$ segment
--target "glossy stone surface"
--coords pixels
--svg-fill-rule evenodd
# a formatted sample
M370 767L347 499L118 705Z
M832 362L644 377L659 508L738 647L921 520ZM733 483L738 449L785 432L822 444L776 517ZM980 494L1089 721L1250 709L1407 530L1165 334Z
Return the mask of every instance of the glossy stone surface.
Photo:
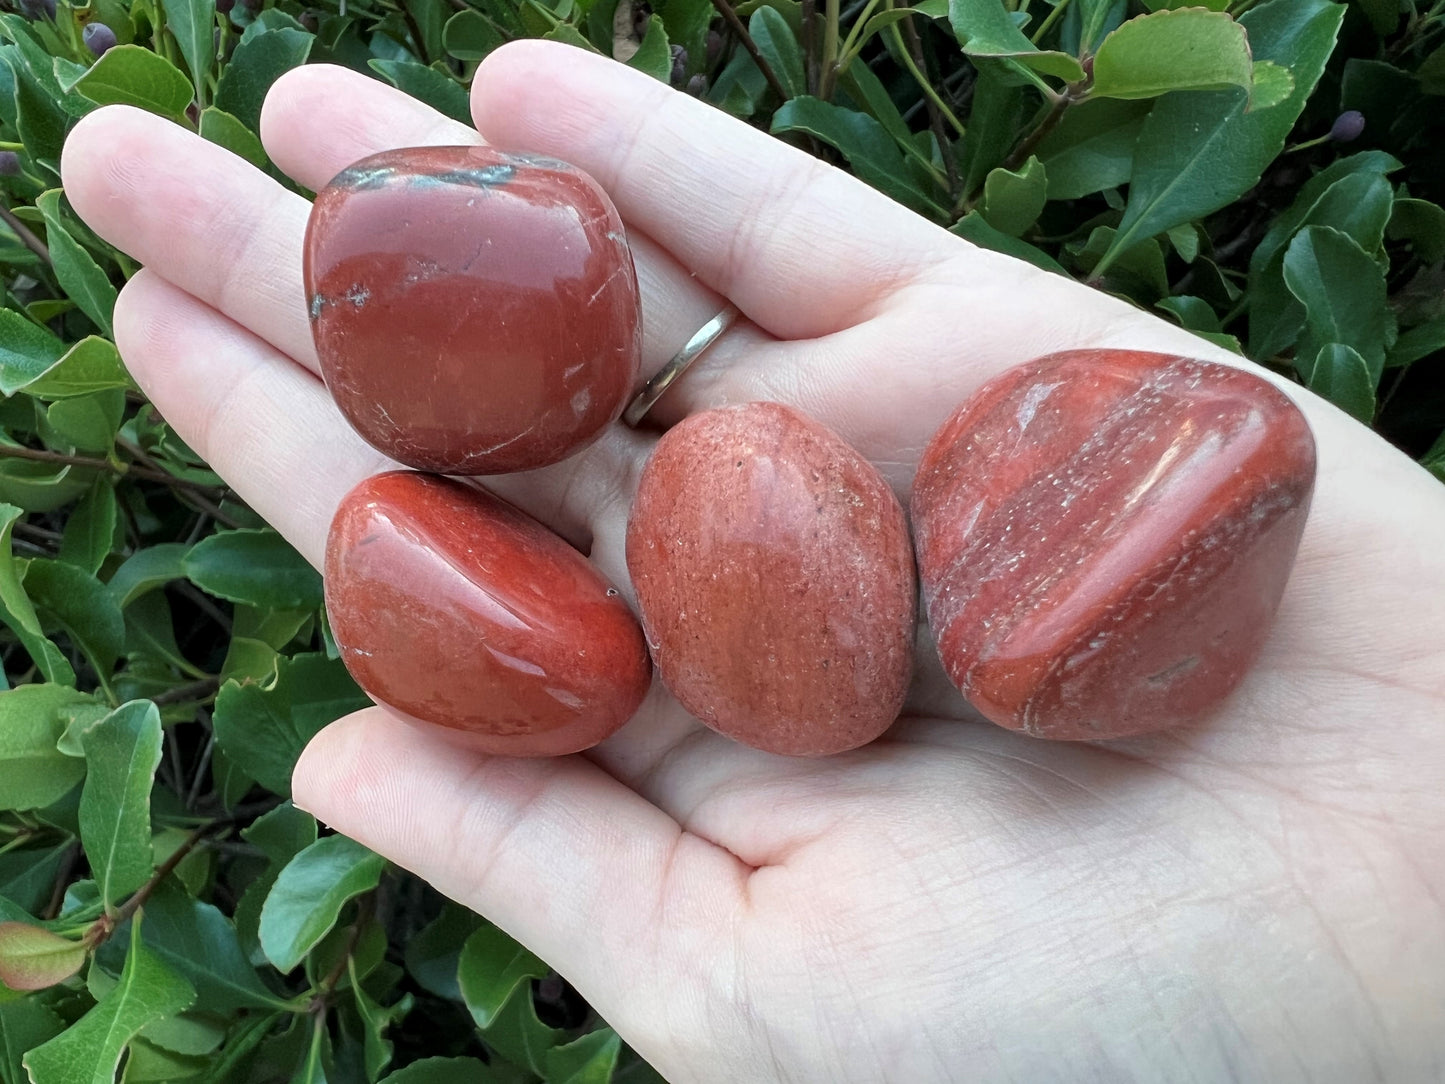
M1315 473L1315 446L1304 416L1279 389L1248 372L1216 364L1141 352L1095 350L1056 354L1013 369L986 385L945 423L924 451L910 504L926 611L946 671L973 705L997 724L1051 739L1119 738L1190 723L1207 715L1237 686L1263 645L1285 586L1307 515Z
M559 755L591 747L629 721L650 685L650 663L638 623L619 595L575 549L509 504L457 481L400 470L370 478L347 494L332 523L324 565L328 616L346 666L372 698L411 718L463 731L481 751L512 756Z
M831 431L789 408L769 402L712 410L688 418L664 434L643 473L627 529L627 561L659 676L688 711L709 726L749 746L790 755L821 755L854 748L878 737L896 718L910 683L916 612L916 581L906 522L896 498L877 470Z
M503 473L556 463L586 445L620 414L638 379L641 335L637 280L620 219L605 193L588 175L560 162L477 147L432 147L390 151L362 160L339 174L315 199L305 238L304 275L313 333L326 384L344 415L366 440L399 462L424 470L458 474Z

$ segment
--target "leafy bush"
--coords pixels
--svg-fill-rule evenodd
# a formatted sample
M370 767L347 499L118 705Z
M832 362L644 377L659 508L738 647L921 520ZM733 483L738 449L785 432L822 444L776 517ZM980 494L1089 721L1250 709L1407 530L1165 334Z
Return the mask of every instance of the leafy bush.
M341 667L324 621L319 576L182 443L130 382L110 337L117 287L135 267L76 220L59 189L58 154L69 125L99 104L123 101L160 113L268 169L255 129L266 89L287 68L322 60L367 70L460 119L474 66L506 39L539 35L610 54L826 157L959 235L1121 295L1300 380L1381 432L1444 479L1445 211L1441 210L1445 2L1421 11L1414 0L1242 0L1187 7L1169 0L924 0L907 9L890 0L749 0L501 0L287 0L259 9L237 0L22 0L0 14L0 258L6 291L0 313L0 616L4 664L0 721L0 1083L126 1081L606 1081L652 1076L561 979L499 931L343 837L328 835L287 801L292 764L310 734L366 700Z

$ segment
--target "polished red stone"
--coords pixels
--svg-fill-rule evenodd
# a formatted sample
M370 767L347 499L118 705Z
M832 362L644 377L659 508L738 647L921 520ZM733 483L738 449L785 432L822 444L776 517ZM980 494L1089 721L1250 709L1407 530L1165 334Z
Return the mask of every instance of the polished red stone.
M583 556L550 531L500 499L456 481L399 470L368 479L347 494L332 523L324 566L328 618L346 666L369 696L406 716L465 732L481 751L512 756L558 755L588 748L617 730L631 717L650 686L650 663L638 623L622 599Z
M1054 354L1011 370L986 385L948 420L926 448L916 477L911 510L928 619L948 674L975 707L998 724L1052 739L1116 738L1186 724L1204 717L1236 687L1260 652L1285 586L1307 515L1315 472L1315 446L1304 416L1279 389L1244 370L1177 357L1114 349Z
M896 719L910 683L916 615L916 579L904 515L893 493L876 469L832 432L786 406L757 403L694 414L664 434L642 475L627 532L627 561L658 674L686 709L712 728L753 747L791 755L820 755L854 748L878 737Z
M638 378L641 340L638 286L620 220L608 197L588 175L555 160L505 154L485 147L431 147L389 151L363 160L338 174L316 198L305 237L304 274L314 338L326 384L343 413L366 440L401 463L425 470L459 474L501 473L544 466L576 452L617 419Z

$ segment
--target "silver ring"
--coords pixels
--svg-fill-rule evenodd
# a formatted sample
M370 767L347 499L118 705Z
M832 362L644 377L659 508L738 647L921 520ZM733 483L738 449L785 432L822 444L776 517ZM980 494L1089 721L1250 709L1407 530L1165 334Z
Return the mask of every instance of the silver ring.
M627 425L635 427L662 396L671 384L735 322L739 314L736 307L728 305L694 333L684 346L645 385L624 411L622 418Z

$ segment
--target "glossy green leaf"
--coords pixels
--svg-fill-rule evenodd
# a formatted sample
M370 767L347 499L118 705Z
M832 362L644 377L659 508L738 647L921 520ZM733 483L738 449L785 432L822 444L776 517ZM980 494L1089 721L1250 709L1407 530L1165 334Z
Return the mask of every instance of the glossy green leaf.
M22 1058L26 1052L39 1046L63 1031L67 1024L37 998L27 997L7 1004L0 1002L0 1079L9 1084L30 1084L30 1079L22 1065Z
M72 512L66 523L59 552L60 559L75 565L93 578L111 551L114 542L118 513L118 508L113 482L100 475Z
M1048 183L1045 169L1037 157L1031 156L1017 172L1000 167L990 172L985 182L981 214L990 225L1002 233L1017 237L1022 235L1037 220L1047 201Z
M124 393L119 388L58 400L45 409L39 433L54 447L67 446L72 450L105 458L110 455L123 417L125 402Z
M146 881L152 872L151 827L151 790L161 755L161 722L158 709L150 701L134 701L116 709L80 734L88 770L80 801L79 818L81 838L91 870L106 906L116 904Z
M159 55L139 45L116 45L98 59L75 85L75 91L97 104L129 104L164 116L176 118L182 116L192 100L193 90L190 82L182 72Z
M354 954L346 959L351 989L357 1012L363 1026L364 1056L367 1079L375 1081L390 1064L393 1056L393 1045L386 1036L390 1027L409 1013L416 1002L411 994L406 994L393 1004L383 1007L370 997L361 984L356 967L356 958Z
M1251 87L1253 80L1252 61L1244 28L1227 14L1192 7L1143 15L1127 21L1105 38L1095 56L1092 93L1100 97L1127 99L1153 98L1171 91Z
M137 551L118 568L106 585L119 606L124 608L141 595L174 580L185 577L185 560L192 547L179 543L163 543Z
M211 106L202 111L199 122L199 134L204 138L224 148L258 168L266 168L268 158L258 136L239 119L223 110Z
M671 49L664 23L660 16L654 15L648 21L648 28L638 49L627 61L627 66L643 72L664 83L670 82L672 63Z
M0 693L0 810L26 810L46 806L58 800L74 787L85 775L84 762L59 752L57 745L69 720L63 709L95 703L93 698L66 685L48 684L28 684Z
M460 1057L456 1058L434 1057L420 1060L383 1078L382 1084L485 1084L493 1078L488 1066L477 1059Z
M1398 25L1401 13L1401 5L1399 0L1352 0L1366 15L1376 34L1383 37L1392 33Z
M778 78L789 99L806 94L807 89L802 50L795 34L781 14L774 8L764 5L754 12L749 23L749 31L760 51Z
M33 605L21 583L11 543L14 524L24 513L14 505L0 504L0 621L10 627L32 658L47 682L74 686L75 674L69 663L53 642L45 636Z
M186 1009L196 996L188 983L145 948L140 939L140 919L133 921L131 944L120 979L98 1004L61 1035L28 1052L22 1060L34 1080L48 1084L112 1084L126 1045L149 1022Z
M92 575L73 564L57 560L35 559L30 562L24 581L25 589L35 607L46 617L57 621L97 672L108 678L124 648L125 634L124 622L119 608L105 586Z
M1039 50L1018 27L1000 0L949 0L949 20L955 36L967 55L974 57L1000 58L1026 67L1042 74L1054 76L1071 83L1084 79L1083 68L1075 57L1062 52Z
M611 1084L621 1051L621 1039L611 1028L601 1028L568 1043L553 1048L546 1053L547 1081L551 1084Z
M903 155L896 143L879 122L869 116L808 96L802 96L785 102L775 113L772 124L774 134L792 131L805 131L838 149L849 161L854 171L860 178L907 206L922 213L938 217L946 216L946 211L932 196L920 189L906 170Z
M1134 148L1151 102L1099 99L1069 109L1057 127L1039 143L1037 154L1047 170L1049 199L1073 199L1128 183L1132 174Z
M47 906L62 865L73 855L73 846L68 840L48 847L14 849L0 855L0 895L30 913L39 913Z
M264 904L260 922L260 943L268 959L283 973L293 970L335 924L345 903L356 896L375 888L386 865L385 859L344 836L336 835L322 838L300 853L282 870Z
M458 11L449 18L444 26L443 41L446 52L455 58L467 61L481 60L506 40L497 28L478 11L469 8Z
M203 100L205 83L215 64L216 51L213 39L216 17L215 0L162 0L167 27L173 35L190 72L197 100Z
M524 948L499 928L488 924L477 929L467 940L462 950L459 963L458 981L466 1006L479 1027L486 1029L495 1022L507 1001L521 990L530 998L529 979L547 977L552 971L542 960Z
M1395 338L1394 318L1387 304L1385 277L1379 265L1349 236L1328 226L1309 226L1301 230L1287 249L1282 266L1286 285L1305 308L1307 335L1298 355L1308 363L1326 344L1339 344L1353 348L1366 361L1372 391L1383 367L1385 353Z
M234 924L215 906L189 897L183 890L165 884L146 903L145 944L162 960L190 982L197 994L196 1008L225 1014L240 1009L284 1009L288 1003L267 989L243 951Z
M0 982L12 990L23 991L37 991L53 986L76 974L84 964L88 951L85 945L73 939L61 937L39 926L18 922L0 922Z
M1301 367L1309 388L1367 425L1372 419L1375 411L1375 388L1377 377L1365 359L1352 347L1338 343L1328 343L1322 346L1311 362Z
M67 294L97 325L108 336L113 335L112 316L118 292L97 262L68 232L61 218L61 190L53 189L36 198L36 205L44 215L46 226L46 239L56 277Z
M1394 200L1387 232L1392 239L1409 241L1415 251L1424 262L1433 263L1445 258L1445 210L1438 205L1425 200L1410 198L1402 198Z
M225 531L196 543L184 559L185 574L195 585L219 598L269 609L314 609L322 604L321 575L273 529Z
M1242 89L1177 93L1161 98L1145 120L1136 147L1128 203L1113 248L1102 261L1105 268L1136 242L1224 207L1257 183L1265 167L1277 156L1331 54L1344 9L1329 0L1270 0L1241 16L1255 58L1288 65L1296 83L1288 99L1272 108L1247 112L1248 94Z
M377 59L369 61L370 67L399 89L436 109L445 115L463 123L470 123L470 107L467 93L455 80L443 73L414 61L386 60Z
M88 336L74 344L57 359L18 389L39 399L54 400L86 395L109 389L129 389L134 386L113 343L109 340L98 336Z
M1445 314L1401 333L1387 356L1386 367L1398 367L1408 365L1432 354L1445 349Z
M488 1047L499 1052L506 1061L541 1077L547 1074L547 1054L567 1037L567 1032L544 1025L538 1017L528 986L524 986L518 994L507 999L490 1025L481 1031Z
M1143 6L1150 11L1171 10L1181 8L1200 8L1216 12L1224 12L1230 5L1231 0L1142 0Z
M300 30L283 28L260 33L240 43L219 78L214 106L230 114L254 132L258 130L262 103L272 84L284 73L306 62L314 41L313 36Z
M1189 295L1162 298L1155 307L1168 312L1179 320L1181 326L1189 330L1211 333L1221 333L1219 318L1213 307L1201 298Z
M68 353L64 342L51 333L12 309L0 308L0 395L12 395L44 376Z
M483 925L483 920L470 910L448 900L439 916L406 943L405 950L406 969L424 989L438 996L452 1000L462 1000L458 977L460 957L463 947L472 934Z
M228 682L219 691L213 718L217 742L239 767L272 792L289 796L292 768L310 739L325 726L341 716L370 705L370 701L350 677L342 663L317 652L279 660L276 681L269 686Z
M950 232L964 238L977 246L1020 259L1044 270L1067 275L1063 267L1040 249L1022 240L994 229L976 210L970 212L951 227Z
M998 61L980 60L974 88L972 104L960 152L964 191L975 192L981 187L988 173L1003 162L1017 140L1019 131L1033 106L1024 88L1008 77L1007 69Z

